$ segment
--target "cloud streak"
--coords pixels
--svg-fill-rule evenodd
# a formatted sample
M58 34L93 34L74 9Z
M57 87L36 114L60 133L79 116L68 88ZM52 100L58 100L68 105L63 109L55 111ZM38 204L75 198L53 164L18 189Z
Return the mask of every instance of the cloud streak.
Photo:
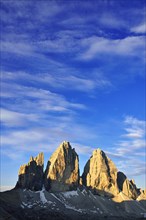
M1 73L1 80L4 82L12 81L13 84L16 80L22 80L29 81L33 83L39 83L45 85L49 85L50 87L57 88L65 90L71 90L76 91L87 92L93 91L97 89L103 89L110 88L112 87L112 83L105 77L100 75L101 74L97 74L91 78L85 76L83 77L82 78L76 75L69 74L67 75L56 74L54 75L49 73L35 74L35 75L25 72L5 72L5 71ZM67 70L72 72L74 70ZM3 86L4 87L7 85Z
M115 154L118 155L120 160L117 163L119 169L126 173L129 177L143 175L145 172L145 165L146 167L145 158L145 150L146 146L145 137L146 139L145 132L145 127L146 121L142 120L140 120L132 116L126 116L123 122L123 128L127 133L121 136L122 139L117 143L114 145L117 146L113 148Z
M128 138L128 137L131 138L143 138L145 133L145 124L146 122L141 120L139 120L133 117L129 116L127 116L124 121L124 122L126 126L125 131L128 133L122 136L124 136Z
M143 23L139 25L132 28L131 29L132 32L139 34L145 34L146 32L146 23Z
M1 118L1 123L5 125L5 126L12 127L10 126L15 127L20 126L24 125L23 126L28 124L28 122L31 123L29 122L34 122L38 120L38 116L34 114L28 114L16 112L1 108L0 110Z
M85 60L89 60L93 58L96 58L96 56L103 54L117 55L126 56L140 56L137 54L138 52L143 53L144 51L144 37L135 36L129 37L127 37L123 39L105 39L107 38L93 36L93 37L85 39L82 41L82 45L86 47L87 48L83 54L81 54L80 58Z
M5 83L1 83L2 89L2 98L7 99L13 99L13 102L17 102L17 104L16 105L12 105L8 103L3 102L3 105L5 105L13 110L25 112L24 111L30 110L32 113L34 108L36 112L37 111L54 111L59 112L68 111L72 111L72 109L84 109L86 108L83 104L79 103L71 102L67 101L65 97L62 95L55 93L51 92L48 90L42 89L38 89L34 87L30 87L26 86L18 85L14 83L10 85L11 84ZM22 110L21 106L25 107Z

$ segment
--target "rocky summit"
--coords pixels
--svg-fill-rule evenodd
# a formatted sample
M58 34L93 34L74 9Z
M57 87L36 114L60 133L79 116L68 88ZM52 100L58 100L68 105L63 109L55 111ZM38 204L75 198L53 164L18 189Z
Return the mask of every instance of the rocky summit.
M69 142L65 142L65 140L57 149L53 154L49 160L45 172L45 188L48 190L57 192L62 191L72 190L77 188L79 184L79 161L78 156L74 149L73 150Z
M116 166L106 154L101 149L94 150L92 155L86 163L82 176L79 173L79 158L74 148L72 148L69 142L64 141L52 155L48 161L45 171L43 170L44 166L44 156L42 152L35 158L31 157L29 163L20 167L17 184L15 188L12 190L0 193L0 212L1 210L0 219L25 220L29 219L54 220L100 220L106 219L111 220L117 219L121 220L126 219L124 220L144 219L146 215L146 190L138 189L133 180L128 180L125 174L117 170Z
M33 158L34 157L31 157L29 163L25 165L22 165L20 168L18 177L18 181L16 185L16 188L21 188L33 190L41 190L43 185L43 175L44 159L44 155L43 153L39 153L37 157Z
M112 195L110 196L117 195L119 192L119 190L117 182L117 169L113 162L109 159L103 151L99 149L95 150L94 150L92 155L86 164L84 170L82 177L83 183L85 186L93 190L98 193Z
M139 196L140 192L139 188L138 190L135 184L134 180L131 180L129 181L125 174L121 172L118 172L117 179L118 186L120 190L121 191L130 198L135 199Z

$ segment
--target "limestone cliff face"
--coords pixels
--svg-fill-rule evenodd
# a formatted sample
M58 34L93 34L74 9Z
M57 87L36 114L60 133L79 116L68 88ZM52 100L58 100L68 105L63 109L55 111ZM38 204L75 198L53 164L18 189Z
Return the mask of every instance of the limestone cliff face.
M79 183L79 161L78 156L74 149L73 150L69 142L63 142L57 149L53 154L48 162L47 167L45 171L45 188L48 190L56 192L69 190L76 189Z
M94 150L92 155L88 161L85 166L84 171L82 176L83 184L84 185L90 188L96 190L94 191L100 192L98 191L109 193L109 195L116 195L119 191L117 184L117 169L113 162L109 159L103 151L99 149L95 150Z
M34 157L31 157L29 163L27 165L23 165L20 167L18 181L16 185L16 187L21 188L27 189L34 190L34 191L41 190L43 185L43 173L44 159L44 155L43 153L39 153L37 157L33 158Z
M16 188L28 189L36 191L41 190L43 186L50 192L59 192L73 190L77 189L78 186L82 188L86 187L93 190L96 193L102 194L106 196L116 196L120 194L130 199L146 200L146 191L141 190L137 188L133 180L129 181L125 175L121 172L118 172L116 167L113 162L109 159L103 151L99 149L93 151L93 154L87 162L84 169L83 175L80 178L79 171L79 161L78 156L74 149L71 146L69 142L63 142L52 155L48 162L45 172L43 172L44 162L44 157L43 153L38 154L35 158L31 157L29 163L20 167L18 180L16 186Z
M139 190L140 194L137 199L138 201L145 200L146 200L146 189L144 190L141 189Z
M134 182L134 180L129 181L125 175L124 173L120 172L118 172L117 180L118 186L120 190L121 191L127 196L130 198L135 199L138 197L139 193L139 191L136 186Z

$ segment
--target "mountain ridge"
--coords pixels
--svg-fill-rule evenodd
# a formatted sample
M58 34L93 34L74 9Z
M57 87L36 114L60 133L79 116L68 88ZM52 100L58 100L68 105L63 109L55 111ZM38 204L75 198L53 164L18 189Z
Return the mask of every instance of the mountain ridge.
M136 220L144 219L146 215L146 190L138 189L133 180L129 181L123 172L118 171L115 165L109 157L100 149L94 150L86 164L82 175L80 177L79 164L79 158L74 148L72 148L69 142L62 142L50 158L44 171L44 154L40 153L37 157L31 157L28 164L20 166L18 180L14 189L5 192L1 192L0 202L1 220L11 219L14 220L35 220L39 219L44 220L90 220L104 220L102 219L112 220L116 219L121 220Z
M49 159L45 170L43 170L44 166L44 154L42 153L38 154L36 158L31 157L29 163L25 165L20 166L18 181L15 188L24 188L32 190L41 190L44 185L46 190L54 192L73 190L75 190L79 187L85 186L86 187L94 192L100 194L102 190L107 195L115 196L121 191L130 198L135 199L140 195L140 189L138 189L133 181L128 180L125 174L118 170L112 160L99 148L94 150L91 156L85 165L84 170L80 177L79 161L79 157L75 150L68 141L63 141L59 146L54 152ZM37 181L40 175L40 182L39 186L35 187L33 185L35 181L35 176L36 176ZM35 174L39 171L39 175Z

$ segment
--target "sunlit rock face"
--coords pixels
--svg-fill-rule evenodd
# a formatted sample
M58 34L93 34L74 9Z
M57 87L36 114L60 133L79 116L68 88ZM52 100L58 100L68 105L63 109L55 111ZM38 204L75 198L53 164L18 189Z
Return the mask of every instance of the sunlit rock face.
M52 155L49 161L48 162L47 167L45 171L45 188L50 191L54 192L58 192L63 191L72 190L77 188L79 184L79 161L78 156L74 149L73 150L69 142L65 142L65 140L57 149Z
M95 150L94 150L92 155L86 164L84 170L82 177L83 183L83 185L88 187L98 192L104 193L105 192L111 196L116 195L120 192L119 191L117 184L117 169L113 162L109 159L103 151L99 149Z
M44 155L43 153L39 153L37 157L33 158L34 157L31 157L29 163L26 165L22 165L20 168L19 172L18 181L16 185L16 188L22 188L26 189L35 190L33 191L41 190L43 185L43 173L44 159Z
M122 172L118 172L116 167L113 162L109 159L103 151L99 149L93 151L93 154L87 162L84 169L83 175L80 178L79 171L79 161L78 156L74 149L71 146L69 142L64 141L57 149L52 155L47 164L45 172L43 171L44 163L44 153L37 154L39 155L35 158L31 157L29 163L20 167L18 180L15 188L29 189L35 191L41 190L44 186L47 191L52 192L61 192L66 191L75 190L79 187L81 189L87 188L92 190L92 192L97 193L101 195L113 197L113 196L117 196L119 192L126 197L130 199L137 199L141 200L146 198L146 192L141 190L137 188L133 180L128 180L126 176Z
M144 190L140 189L139 192L140 193L137 199L138 201L142 200L146 200L146 189Z
M129 198L136 199L140 193L136 186L134 182L134 180L129 181L125 175L124 173L120 172L118 172L118 176L117 180L120 191L122 191L125 195L129 197Z

